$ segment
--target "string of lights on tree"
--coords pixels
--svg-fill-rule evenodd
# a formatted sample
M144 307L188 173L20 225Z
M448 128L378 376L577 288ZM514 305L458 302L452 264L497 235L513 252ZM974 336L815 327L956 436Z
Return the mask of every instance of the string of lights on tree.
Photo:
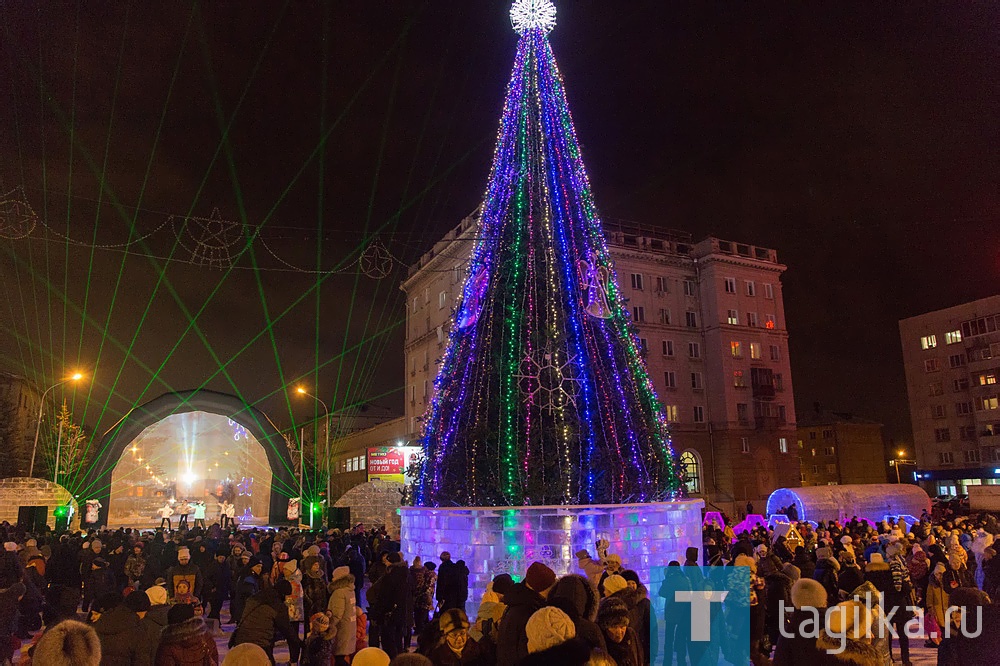
M608 253L559 72L547 36L555 21L555 7L547 0L517 0L510 17L520 37L500 123L495 154L481 211L481 227L435 386L435 396L425 415L423 470L412 498L422 506L503 506L642 502L682 497L682 479L672 449L666 417L648 375L637 338Z

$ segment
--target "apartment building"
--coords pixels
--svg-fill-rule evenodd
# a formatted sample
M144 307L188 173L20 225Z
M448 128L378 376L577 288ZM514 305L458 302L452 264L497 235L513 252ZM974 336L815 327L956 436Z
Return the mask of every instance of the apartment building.
M750 499L759 509L774 488L799 485L800 472L788 346L780 278L785 269L772 249L710 237L695 243L689 234L624 223L605 223L605 231L617 276L627 298L646 356L647 366L671 422L675 449L688 473L690 493L734 514ZM406 294L405 417L412 438L418 435L425 409L431 400L438 364L445 351L451 317L466 276L466 266L479 227L475 213L451 230L413 265L401 287Z
M35 384L24 377L9 373L0 372L0 445L5 454L0 459L0 478L28 476L30 461L36 430L40 397L40 393ZM36 473L39 468L36 460Z
M887 469L886 448L882 424L863 418L851 413L825 410L817 403L812 411L798 414L797 421L798 436L797 445L799 449L801 464L801 483L804 486L883 483L887 481Z
M899 324L917 464L916 479L931 495L964 493L967 486L1000 483L1000 329L1000 295L998 295L901 320Z

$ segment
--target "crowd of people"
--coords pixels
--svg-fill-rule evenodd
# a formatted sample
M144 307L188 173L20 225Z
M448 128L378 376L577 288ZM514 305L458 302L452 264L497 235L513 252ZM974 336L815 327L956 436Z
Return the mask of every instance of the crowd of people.
M1000 599L1000 562L993 544L1000 534L1000 524L992 514L961 517L950 515L935 519L926 513L909 524L902 518L872 523L856 518L817 523L797 522L735 535L731 528L714 523L704 527L703 565L744 565L751 569L751 658L754 663L795 664L847 664L867 666L890 666L896 659L905 666L910 664L911 639L937 651L937 663L949 666L1000 663L1000 606L994 606L991 599Z
M0 664L145 666L274 664L276 644L287 646L288 663L315 666L412 664L425 666L614 665L743 663L748 635L751 663L889 666L896 656L907 665L911 638L936 649L939 665L997 663L1000 617L989 600L1000 593L1000 562L992 545L1000 526L991 515L938 521L868 523L857 519L816 524L802 522L733 535L732 528L712 523L705 525L702 548L688 547L685 561L671 561L656 574L656 588L602 541L576 553L569 575L559 576L543 562L530 563L519 581L506 573L495 576L481 597L469 599L469 567L442 551L434 561L405 560L402 544L381 529L315 532L194 525L179 530L104 530L59 534L30 534L7 524L0 525ZM713 572L746 574L750 594L712 607L711 641L692 640L691 606L677 603L677 590L713 590ZM962 613L982 630L959 631Z

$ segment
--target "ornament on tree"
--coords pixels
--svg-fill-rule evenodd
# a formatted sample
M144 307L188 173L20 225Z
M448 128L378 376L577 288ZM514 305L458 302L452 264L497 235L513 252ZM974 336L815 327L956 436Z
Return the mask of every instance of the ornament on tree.
M585 311L592 316L601 319L608 319L613 315L608 302L608 291L607 287L611 275L606 267L598 265L595 258L591 257L590 262L582 260L578 263L583 279L583 287L586 300Z
M550 32L555 27L556 8L551 0L516 0L511 7L510 16L512 26L518 34L523 34L530 29L539 29L546 33Z
M38 222L38 217L27 200L22 187L18 187L0 196L0 237L14 240L28 237L35 228Z
M519 374L515 375L519 382L522 392L531 404L550 414L570 405L576 407L576 399L579 392L580 370L575 361L575 357L567 357L563 354L541 351L525 356L522 360Z

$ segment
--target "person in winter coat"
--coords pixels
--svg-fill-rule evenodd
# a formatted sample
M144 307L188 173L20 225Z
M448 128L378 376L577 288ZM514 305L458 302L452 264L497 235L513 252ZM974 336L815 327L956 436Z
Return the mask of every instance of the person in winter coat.
M302 568L304 574L302 578L303 610L305 616L311 618L316 614L325 612L329 601L328 583L323 561L319 556L308 556L303 559Z
M204 574L204 600L209 609L207 617L217 621L221 624L221 611L224 601L230 598L231 573L228 568L227 553L223 550L216 552L213 558L206 563Z
M975 583L972 575L960 554L956 553L948 554L947 565L947 569L943 577L944 587L949 593L960 587L975 587Z
M521 662L521 666L551 666L555 664L562 666L585 666L590 660L591 647L584 641L575 635L575 625L569 616L557 608L550 606L536 611L529 620L526 628L529 655Z
M833 558L831 549L827 547L817 549L817 562L813 577L816 580L827 590L828 598L828 606L832 607L839 602L839 572L840 566L838 561Z
M162 632L168 623L168 615L171 607L168 603L166 591L164 586L155 585L144 591L150 602L150 607L140 619L140 626L151 662L154 660Z
M821 632L816 644L823 655L822 664L843 664L847 666L882 666L881 657L871 643L870 637L872 622L871 614L866 606L854 601L847 601L837 605L828 616L828 627Z
M218 666L220 661L217 645L202 617L195 616L194 606L185 604L171 606L168 616L168 624L163 630L156 653L155 666Z
M918 605L923 603L929 580L930 568L929 559L926 552L917 544L914 544L910 555L905 562L908 569L915 594L915 598Z
M575 554L578 566L584 573L584 574L596 588L604 571L604 564L599 554L598 559L592 558L588 550L582 549ZM601 542L597 542L600 548Z
M443 612L438 620L440 636L437 644L428 655L434 666L482 666L484 662L483 654L479 647L478 643L469 636L469 622L465 612L460 609L454 608Z
M290 650L293 645L300 648L301 644L288 621L288 609L285 603L285 598L291 591L289 582L280 578L273 587L264 589L248 599L244 608L239 624L230 639L230 647L243 643L254 643L263 649L274 664L273 652L276 633L285 637L289 644Z
M892 583L884 594L884 603L886 616L891 618L891 623L896 633L900 648L902 662L907 665L910 661L909 654L909 641L905 626L913 616L911 608L913 604L913 590L908 568L904 559L904 547L902 543L897 542L887 545L886 552Z
M995 548L991 546L985 549L983 559L982 566L984 575L983 586L983 591L993 599L995 603L1000 603L1000 558L998 558Z
M843 551L840 558L841 568L838 577L839 600L846 599L850 593L864 582L864 576L857 564L853 554Z
M330 627L334 635L332 653L335 657L334 666L346 666L348 656L353 654L357 649L357 634L358 628L357 607L355 603L354 590L355 580L347 566L342 566L334 569L329 587L330 595L328 605Z
M604 635L609 654L615 661L618 666L640 666L644 663L645 657L642 652L638 636L633 628L629 626L629 612L625 602L612 596L604 599L600 602L597 618L597 623Z
M381 647L391 658L406 650L403 644L406 620L406 608L413 609L412 591L408 583L409 575L408 569L399 552L389 553L388 560L390 565L387 571L368 591L370 621L373 626L378 628Z
M190 550L186 547L182 547L177 550L177 564L169 568L166 575L168 595L171 599L175 597L175 587L180 580L188 581L191 594L195 597L200 599L204 582L202 571L197 565L191 562Z
M146 559L141 541L134 546L124 565L124 572L129 585L134 588L138 589L146 568Z
M418 580L414 596L414 620L415 632L418 636L423 632L430 620L430 615L434 608L438 576L435 570L436 566L434 562L426 562L423 566L425 570L423 577Z
M340 561L341 564L348 566L351 574L354 578L356 604L360 606L360 593L364 586L365 574L365 560L355 544L349 544L345 549L344 553Z
M539 562L534 562L529 567L522 582L513 585L505 595L504 601L507 606L507 610L500 622L497 645L497 666L514 666L528 655L525 628L530 617L539 609L545 605L545 601L556 580L555 573L547 566Z
M823 661L824 656L816 645L816 632L825 629L825 610L827 606L827 594L825 588L813 579L803 578L793 584L790 594L794 610L788 619L786 631L780 634L777 640L773 661L773 666L812 666Z
M558 579L548 596L548 603L564 611L574 624L574 635L592 649L599 648L606 652L607 648L603 634L595 621L598 603L596 587L586 578L579 575L571 574Z
M798 546L795 550L795 554L791 563L800 569L801 578L814 578L814 573L816 564L812 557L806 550L804 546Z
M148 647L145 643L144 636L137 613L127 606L119 594L115 593L100 598L94 602L99 609L99 617L92 625L99 638L101 645L101 666L150 666Z
M941 563L937 563L929 578L925 598L925 627L928 632L928 647L936 646L940 644L949 606L949 591L944 588L943 577L946 571L946 566Z
M883 610L883 594L877 590L871 582L866 581L853 591L847 601L853 601L863 604L869 611L871 615L871 626L877 628L887 626L884 620L885 616ZM873 632L870 638L870 642L878 655L881 665L889 666L893 663L891 651L892 643L892 635L890 631L884 630L879 632Z
M336 630L331 628L330 619L324 612L318 612L311 616L308 631L308 636L303 647L301 655L301 666L332 666L334 662L333 640L335 636Z
M300 635L301 626L305 617L304 612L302 575L294 558L283 562L281 566L281 574L291 587L291 592L285 598L290 624L296 636ZM290 647L290 663L297 663L299 655L298 648Z
M782 615L782 608L792 607L791 590L793 582L783 571L776 567L772 559L765 557L758 562L758 575L764 579L765 587L765 633L769 640L769 645L773 646L777 644L781 630L788 618Z
M66 620L49 627L41 637L34 649L29 662L22 660L20 664L34 664L38 666L99 666L102 662L101 643L93 627L75 620Z
M640 581L637 572L630 570L622 570L620 575L626 582L626 589L615 593L625 601L629 608L630 618L630 625L637 633L645 660L644 663L648 664L656 658L658 651L658 635L650 630L655 620L647 589Z
M664 578L657 593L664 601L664 608L665 630L662 651L664 663L671 663L676 652L678 663L686 663L688 651L687 647L690 635L690 613L685 613L684 605L676 601L676 592L691 590L691 579L685 575L678 561L671 561L664 571Z
M240 620L247 601L253 596L259 593L262 587L262 578L263 564L255 555L248 559L248 564L243 570L243 575L236 589L236 593L230 607L231 622L238 624Z

